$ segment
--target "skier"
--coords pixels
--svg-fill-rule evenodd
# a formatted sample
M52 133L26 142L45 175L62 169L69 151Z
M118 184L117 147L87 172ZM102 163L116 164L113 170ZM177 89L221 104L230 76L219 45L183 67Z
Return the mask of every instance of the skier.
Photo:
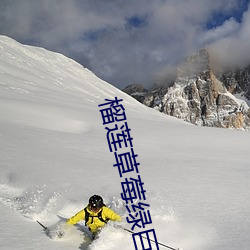
M89 198L89 203L86 207L70 218L67 222L67 224L73 225L80 221L81 220L85 220L85 224L89 229L92 233L92 238L94 239L100 231L102 227L106 226L105 225L109 220L116 221L120 222L122 220L120 216L110 209L110 208L106 207L101 196L98 195L94 195Z

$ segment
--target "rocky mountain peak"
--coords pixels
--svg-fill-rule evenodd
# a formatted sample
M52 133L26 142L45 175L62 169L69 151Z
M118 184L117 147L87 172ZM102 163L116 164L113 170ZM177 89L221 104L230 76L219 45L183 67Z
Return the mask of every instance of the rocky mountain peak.
M197 75L201 75L206 73L206 72L210 70L210 65L209 54L207 50L206 49L202 49L193 55L187 58L177 69L177 77L193 77Z
M176 79L173 84L159 87L155 87L149 90L137 91L128 93L139 101L150 107L154 108L168 115L171 115L197 125L216 127L244 129L250 129L250 111L249 107L245 101L237 98L232 94L237 93L244 93L247 97L250 77L249 71L243 70L239 72L229 72L217 74L213 71L208 50L203 49L189 57L178 67Z

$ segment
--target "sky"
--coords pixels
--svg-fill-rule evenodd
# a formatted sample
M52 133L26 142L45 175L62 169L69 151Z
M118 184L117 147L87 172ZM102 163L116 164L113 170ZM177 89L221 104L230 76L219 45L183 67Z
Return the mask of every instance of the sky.
M140 83L147 87L155 83L164 82L173 69L184 59L200 49L209 47L218 61L224 64L240 64L245 65L250 62L249 54L250 46L250 17L249 0L162 0L114 0L74 0L70 1L64 0L46 0L42 1L24 0L0 0L0 34L9 36L22 43L39 46L61 53L77 61L103 79L121 89L132 83Z

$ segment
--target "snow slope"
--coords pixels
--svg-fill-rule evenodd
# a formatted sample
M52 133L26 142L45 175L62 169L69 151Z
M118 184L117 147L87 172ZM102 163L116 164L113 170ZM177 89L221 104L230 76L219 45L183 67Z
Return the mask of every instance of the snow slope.
M121 191L121 181L117 169L113 167L115 159L113 154L109 152L105 130L98 107L105 99L122 98L135 150L138 155L139 169L144 182L154 228L159 241L173 247L181 247L185 250L209 250L216 249L225 250L250 250L250 200L250 183L249 150L250 136L248 132L200 127L193 126L143 106L132 98L97 77L91 72L75 62L61 55L39 48L22 45L7 37L0 36L0 197L1 224L0 249L53 249L128 250L135 249L130 234L120 229L116 229L111 225L107 226L96 241L91 244L88 238L83 235L82 227L77 226L70 228L63 239L51 239L45 235L42 229L35 221L39 220L52 227L57 223L61 223L57 215L67 218L73 215L85 206L90 195L96 193L102 195L107 205L123 216L122 226L130 228L126 221L124 204L120 196Z

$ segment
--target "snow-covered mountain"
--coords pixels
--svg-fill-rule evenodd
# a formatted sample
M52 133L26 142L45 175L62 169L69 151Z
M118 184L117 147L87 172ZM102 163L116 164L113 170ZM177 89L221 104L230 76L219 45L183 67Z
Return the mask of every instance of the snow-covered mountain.
M58 215L68 218L84 207L88 201L89 196L95 193L102 195L106 204L123 217L122 227L131 228L131 224L126 222L127 213L121 196L122 188L117 168L113 167L116 158L109 150L104 126L98 105L103 103L105 99L122 98L135 152L138 156L140 174L143 181L154 227L158 241L172 247L180 247L186 250L233 250L237 249L248 250L250 245L249 232L250 204L249 197L250 193L249 148L250 134L242 131L217 129L195 126L142 105L131 97L98 78L91 72L65 56L39 48L22 45L8 37L0 36L0 201L1 223L0 248L6 250L21 249L37 249L128 250L135 249L131 235L127 232L109 225L104 229L97 240L92 243L83 234L84 222L70 229L62 239L49 239L36 222L37 218L52 229L59 220Z
M204 49L191 56L178 68L176 78L171 86L156 86L148 91L133 85L127 87L123 90L134 97L139 101L148 106L156 109L163 113L173 116L194 124L212 127L217 127L243 129L249 130L250 124L250 119L249 96L250 85L249 68L241 70L227 71L222 73L218 72L214 68L208 50Z

